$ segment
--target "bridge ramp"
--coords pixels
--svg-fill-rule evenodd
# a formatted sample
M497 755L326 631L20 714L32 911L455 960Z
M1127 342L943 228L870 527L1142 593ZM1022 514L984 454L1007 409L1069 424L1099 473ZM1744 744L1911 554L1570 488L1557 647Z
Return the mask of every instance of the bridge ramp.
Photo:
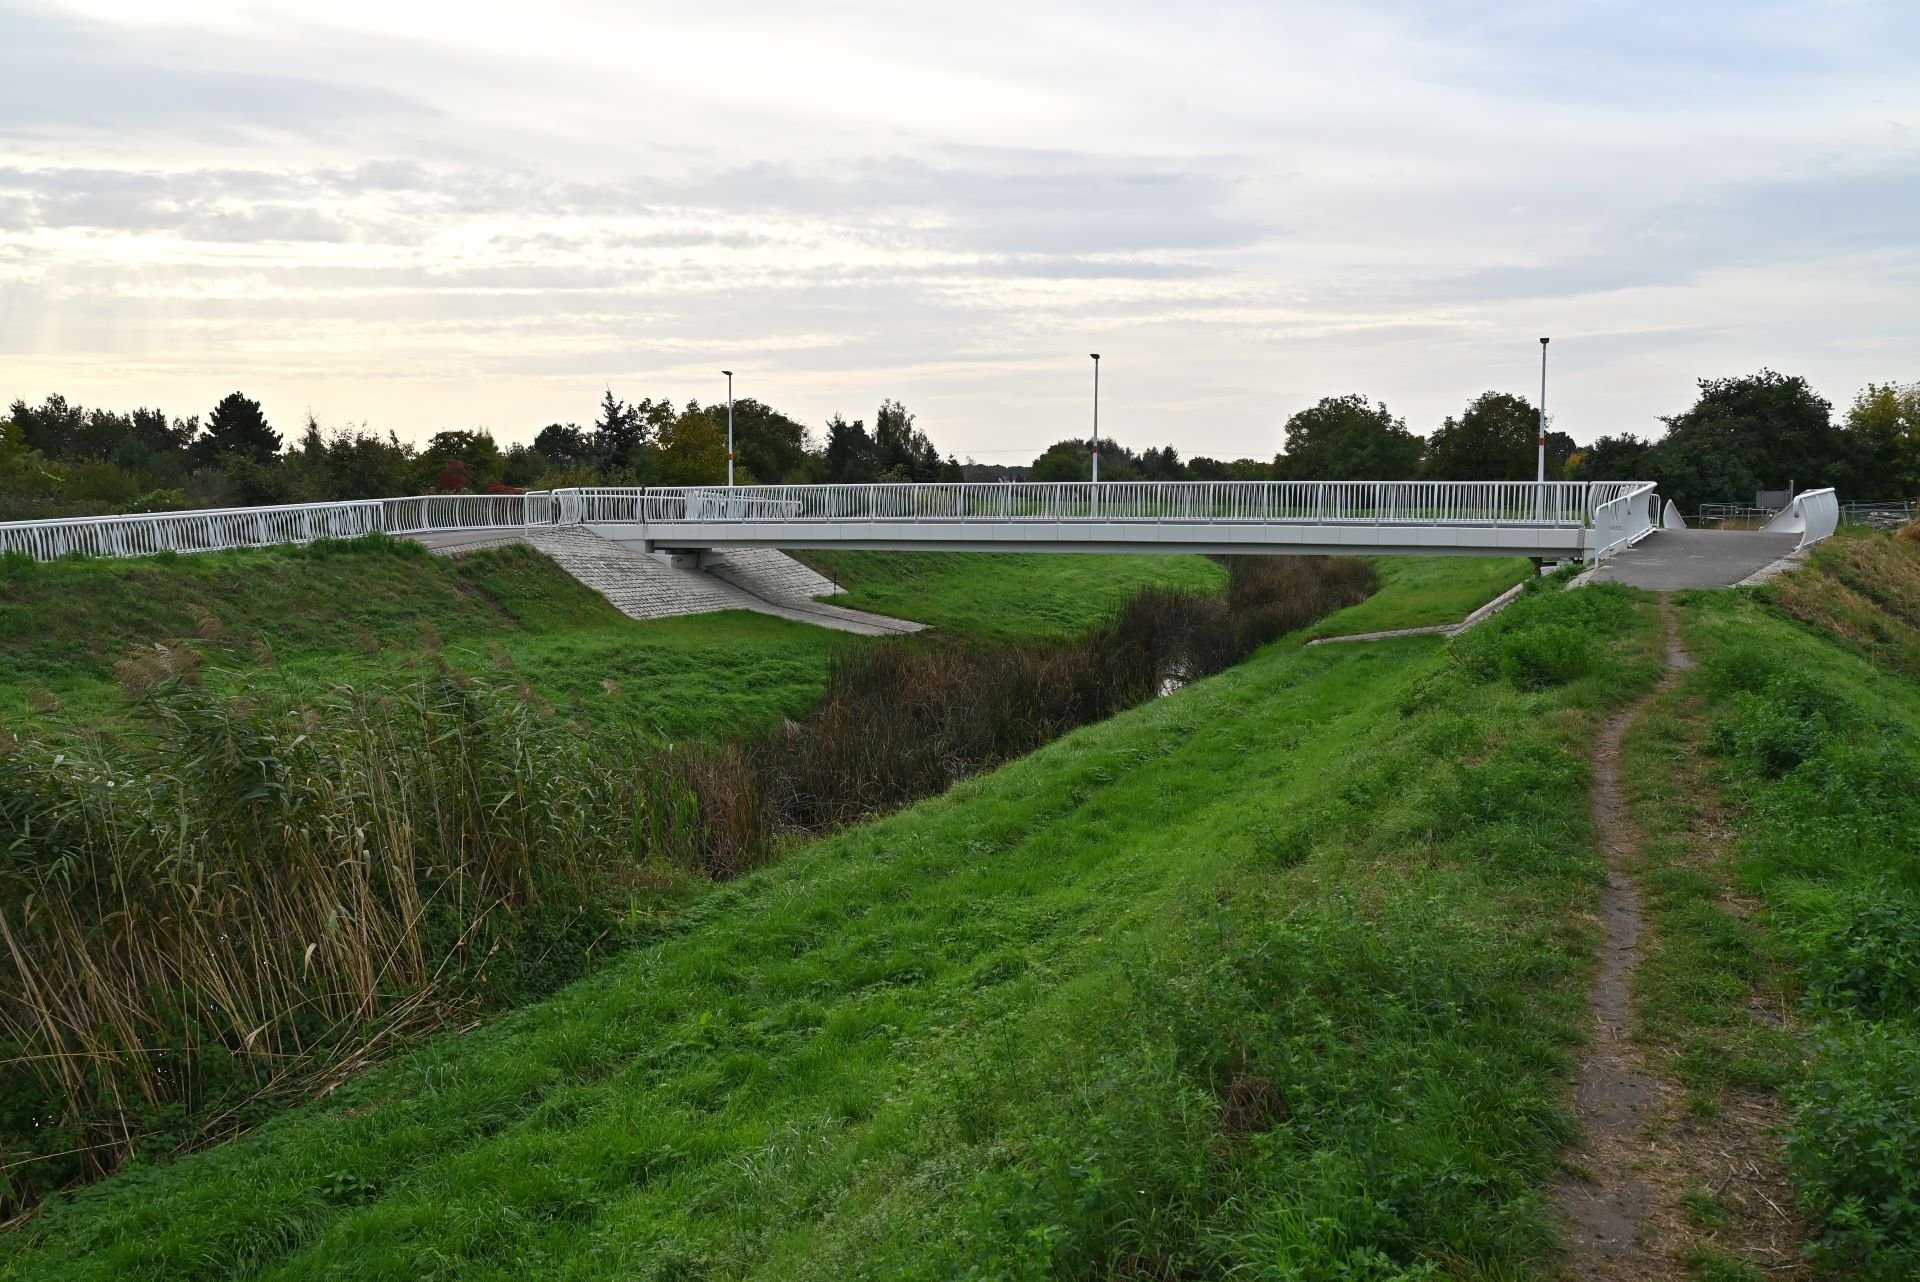
M1602 563L1593 573L1593 581L1616 582L1656 592L1729 587L1796 551L1801 541L1800 534L1712 530L1660 529Z
M575 526L521 531L483 531L415 536L431 550L446 556L509 544L525 544L548 555L566 572L601 595L628 617L645 620L732 610L746 610L862 635L886 635L918 631L925 625L820 602L813 597L839 591L832 582L783 553L768 549L716 549L703 570L676 568Z

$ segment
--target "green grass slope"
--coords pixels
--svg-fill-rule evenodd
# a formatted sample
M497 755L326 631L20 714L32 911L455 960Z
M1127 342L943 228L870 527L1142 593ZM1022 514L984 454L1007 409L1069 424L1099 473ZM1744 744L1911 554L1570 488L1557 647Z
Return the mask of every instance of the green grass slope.
M1638 984L1643 1020L1702 1116L1714 1116L1745 1093L1780 1094L1790 1111L1788 1161L1827 1265L1888 1281L1920 1276L1920 844L1920 665L1920 547L1878 536L1841 540L1818 551L1809 567L1757 593L1696 593L1682 600L1683 634L1700 664L1628 740L1626 764L1636 806L1646 817L1655 948Z
M307 547L121 560L71 559L49 564L0 558L0 722L25 713L48 691L81 716L110 716L120 702L113 666L134 649L215 629L237 662L254 662L258 643L266 642L286 684L297 689L383 681L441 641L456 665L512 667L548 700L594 722L672 738L726 734L804 713L823 688L830 655L860 639L746 611L638 623L625 617L538 552L514 546L441 559L410 542L377 538ZM1226 577L1215 564L1198 557L980 556L848 553L885 609L968 635L1010 638L1078 630L1105 616L1148 583L1218 589Z
M1309 631L1310 636L1346 635L1456 623L1484 603L1532 575L1532 563L1524 558L1442 557L1383 557L1374 559L1382 580L1382 590L1367 602L1322 622Z
M806 847L781 864L715 891L661 937L556 996L465 1037L443 1037L229 1146L108 1180L0 1243L0 1275L11 1278L725 1278L1233 1276L1287 1278L1516 1277L1551 1268L1553 1241L1541 1194L1570 1126L1561 1106L1592 936L1580 923L1599 876L1585 813L1586 753L1596 718L1654 680L1657 622L1622 589L1532 594L1461 646L1429 639L1307 650L1283 641L1233 671L1096 726L893 817Z
M1098 623L1142 587L1153 585L1213 592L1225 589L1226 573L1217 563L1198 556L1102 555L1027 553L905 553L858 551L808 551L796 553L847 591L830 599L838 604L927 623L941 628L973 635L1011 638L1080 632Z
M195 634L210 613L230 639L246 646L265 638L282 658L358 649L370 636L376 643L412 645L428 623L447 637L596 624L619 617L604 600L527 549L507 548L457 560L435 557L416 543L378 538L192 556L78 559L39 564L20 557L0 558L0 668L9 680L53 682L77 676L111 679L113 664L132 646Z

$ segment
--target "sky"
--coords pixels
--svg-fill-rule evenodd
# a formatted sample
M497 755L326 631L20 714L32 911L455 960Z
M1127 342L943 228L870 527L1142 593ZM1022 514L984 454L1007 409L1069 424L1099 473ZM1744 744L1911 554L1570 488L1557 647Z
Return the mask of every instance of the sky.
M1865 383L1920 380L1920 6L1915 0L1574 0L948 4L365 0L236 4L180 0L0 1L0 402L59 393L88 404L202 414L231 389L257 397L281 430L362 423L412 439L470 426L523 442L549 421L591 422L602 392L713 402L734 386L818 428L833 413L869 419L884 396L903 400L944 452L1013 464L1090 427L1093 351L1101 352L1101 434L1194 455L1272 457L1288 415L1326 395L1369 394L1424 434L1489 388L1537 396L1541 335L1551 335L1548 411L1578 441L1627 430L1649 435L1693 400L1696 379L1774 368L1803 375L1842 408Z

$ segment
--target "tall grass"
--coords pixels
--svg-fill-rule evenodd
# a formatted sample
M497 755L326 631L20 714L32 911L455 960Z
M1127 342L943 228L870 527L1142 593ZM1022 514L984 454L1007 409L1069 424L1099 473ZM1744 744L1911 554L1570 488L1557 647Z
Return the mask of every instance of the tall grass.
M116 737L84 732L8 741L0 783L0 1087L8 1201L15 1209L51 1187L111 1170L131 1152L197 1142L244 1124L285 1084L338 1074L380 1043L528 986L564 978L612 923L606 904L638 873L629 815L640 810L631 772L609 763L603 750L567 734L517 693L441 669L400 688L371 692L343 688L302 707L277 707L257 674L237 675L234 694L217 696L177 672L143 697L137 729Z
M22 1211L53 1190L110 1172L136 1152L164 1153L222 1137L350 1071L391 1041L551 986L574 975L621 927L620 905L685 873L726 879L768 861L787 835L820 833L905 804L1182 682L1219 671L1268 641L1368 595L1371 567L1323 558L1234 559L1226 597L1147 588L1092 634L1028 645L897 638L839 656L815 712L770 734L730 744L661 745L586 731L504 676L470 677L434 657L404 685L293 701L258 668L202 683L196 665L214 640L147 649L119 670L138 703L113 735L44 721L25 739L0 734L0 1122L6 1214Z

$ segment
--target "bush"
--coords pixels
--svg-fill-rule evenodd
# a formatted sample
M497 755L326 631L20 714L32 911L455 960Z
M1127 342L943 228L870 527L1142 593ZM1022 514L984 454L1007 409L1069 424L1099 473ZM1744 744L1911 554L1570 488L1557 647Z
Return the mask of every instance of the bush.
M1536 691L1572 683L1596 672L1605 654L1597 638L1623 634L1632 610L1630 598L1614 585L1600 584L1572 591L1534 589L1501 614L1452 640L1449 651L1457 668L1472 679L1484 682L1503 680L1522 691Z
M1785 934L1801 962L1809 1000L1822 1009L1839 1013L1855 1013L1875 1018L1904 1016L1920 1010L1920 897L1882 878L1832 893L1803 892Z
M122 510L129 514L141 514L185 510L191 505L183 490L175 488L149 490L126 503Z
M1759 693L1742 690L1734 696L1734 715L1717 723L1709 747L1718 754L1746 760L1766 779L1776 780L1817 756L1833 738L1835 726L1850 720L1846 703L1837 693L1802 673L1776 672L1766 678Z
M1892 1281L1920 1276L1920 1167L1912 1158L1920 1149L1920 1036L1909 1026L1839 1020L1816 1033L1814 1071L1792 1093L1796 1114L1787 1142L1797 1185L1809 1210L1827 1226L1819 1251L1829 1265L1860 1269L1867 1277Z
M1570 683L1593 670L1596 646L1588 635L1567 625L1549 624L1504 637L1499 656L1500 674L1512 685L1521 690L1538 690Z

